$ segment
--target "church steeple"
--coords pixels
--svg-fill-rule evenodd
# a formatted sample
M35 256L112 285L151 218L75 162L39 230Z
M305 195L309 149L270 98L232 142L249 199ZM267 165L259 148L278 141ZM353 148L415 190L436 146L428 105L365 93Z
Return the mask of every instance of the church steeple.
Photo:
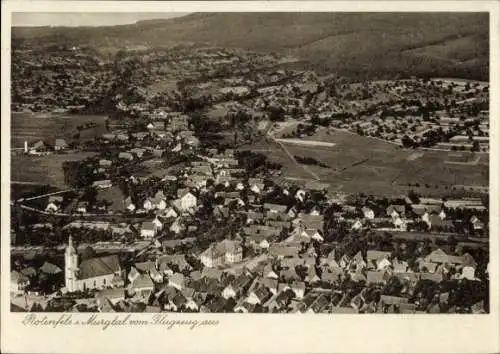
M68 245L65 251L65 284L67 291L72 292L77 291L77 280L78 260L78 256L73 244L73 240L70 234L68 241Z

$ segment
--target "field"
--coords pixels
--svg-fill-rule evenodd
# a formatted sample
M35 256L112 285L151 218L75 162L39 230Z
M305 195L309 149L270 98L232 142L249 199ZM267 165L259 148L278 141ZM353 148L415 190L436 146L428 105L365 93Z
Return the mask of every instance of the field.
M42 156L20 155L13 155L11 158L11 181L22 182L34 182L42 184L48 184L60 188L65 188L67 187L64 182L64 176L62 168L62 163L65 161L73 161L83 159L94 155L94 153L78 152L79 153L57 154Z
M465 192L452 189L458 185L474 185L487 186L489 169L488 162L488 155L480 155L481 163L476 165L451 165L444 162L450 158L448 152L438 151L422 151L406 150L392 144L379 140L341 131L331 131L321 130L316 134L306 139L332 142L337 144L331 148L320 146L303 146L286 144L286 148L294 155L313 158L331 167L307 166L310 170L320 177L320 181L332 184L332 190L338 190L349 193L360 193L380 195L388 194L399 195L413 190L426 195L458 195ZM292 179L312 179L311 175L304 170L303 166L295 164L275 143L261 143L246 147L267 155L270 159L283 165L283 176Z
M22 148L25 140L30 144L39 140L50 140L58 138L66 139L69 142L77 131L77 126L93 122L98 126L88 129L82 130L79 137L83 140L92 138L105 132L104 121L105 116L77 115L62 115L45 117L41 114L23 113L13 113L11 117L11 148Z

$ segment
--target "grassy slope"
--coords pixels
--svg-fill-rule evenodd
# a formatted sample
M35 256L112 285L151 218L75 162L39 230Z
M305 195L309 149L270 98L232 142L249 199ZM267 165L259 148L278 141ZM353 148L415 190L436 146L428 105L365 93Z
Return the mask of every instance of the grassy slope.
M385 77L396 74L405 76L422 74L460 76L487 80L488 66L488 15L479 13L428 13L422 14L392 13L198 13L183 17L167 20L142 21L132 25L108 27L104 32L98 28L59 29L41 28L36 29L18 28L13 29L13 37L17 39L45 36L46 40L56 42L64 39L98 46L116 44L138 44L163 45L188 42L229 47L240 47L255 50L285 51L311 62L318 68L322 68L353 76Z

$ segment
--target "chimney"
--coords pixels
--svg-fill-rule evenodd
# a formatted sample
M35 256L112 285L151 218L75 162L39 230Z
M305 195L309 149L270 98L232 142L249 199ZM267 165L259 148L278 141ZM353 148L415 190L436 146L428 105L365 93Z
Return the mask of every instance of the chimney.
M24 142L24 152L27 153L28 153L28 144L26 140Z

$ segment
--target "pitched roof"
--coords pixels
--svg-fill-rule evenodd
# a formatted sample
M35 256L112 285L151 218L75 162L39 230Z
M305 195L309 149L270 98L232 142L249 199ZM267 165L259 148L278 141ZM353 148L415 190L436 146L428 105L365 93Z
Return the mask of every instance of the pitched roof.
M439 248L432 252L428 255L425 257L426 261L437 263L446 263L449 261L449 257L444 251Z
M155 263L150 261L146 262L139 262L134 265L137 270L141 272L147 272L155 268Z
M285 205L276 204L268 203L264 203L263 208L266 210L274 210L280 212L284 212L286 211L288 207Z
M440 273L420 273L420 279L423 280L429 280L440 283L443 279L443 275Z
M380 301L384 303L385 304L396 304L407 303L409 299L405 298L396 296L382 295L381 296Z
M384 275L385 277L385 272L375 271L368 271L366 275L367 281L369 283L381 283L385 282Z
M105 275L109 275L120 271L121 270L119 262L119 259L117 255L112 255L108 256L88 259L81 262L79 266L79 279L86 279Z
M374 250L368 250L367 253L367 260L369 261L381 259L386 258L390 258L391 254L391 252L382 251Z
M48 262L44 262L44 263L40 269L43 273L50 274L57 274L62 272L61 268L53 264Z

